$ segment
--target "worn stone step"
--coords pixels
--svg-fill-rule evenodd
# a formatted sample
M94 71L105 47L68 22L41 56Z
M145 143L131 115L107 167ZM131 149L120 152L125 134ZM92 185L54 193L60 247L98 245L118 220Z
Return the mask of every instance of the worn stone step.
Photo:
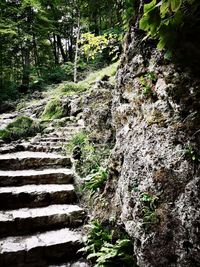
M31 266L38 267L47 266L51 263L62 259L67 261L77 257L77 250L81 247L82 239L81 234L77 232L71 231L66 228L54 231L50 231L33 235L25 236L17 236L0 239L0 266L5 267L27 267Z
M7 171L0 171L0 186L17 186L31 184L65 184L70 183L73 181L74 177L74 173L72 169L57 168L59 169L53 168L55 169L32 170L23 170L11 171L13 170Z
M74 227L82 224L85 217L85 213L83 209L76 205L51 205L47 207L37 208L26 208L14 210L6 211L0 211L0 236L16 235L25 234L38 231L42 231L65 227L69 226Z
M53 132L49 134L43 134L43 136L41 137L46 138L71 138L69 137L73 136L73 132L61 131L55 131L57 132Z
M63 143L66 142L67 139L66 138L62 138L61 136L61 138L57 137L45 137L47 138L43 137L45 138L41 137L40 141L45 142L59 142Z
M60 153L62 151L62 147L60 146L53 146L39 145L31 144L27 147L27 151L28 150L32 152L38 152L53 153Z
M15 187L0 187L0 210L13 209L27 207L40 207L55 204L68 204L72 203L77 199L75 191L74 186L70 184L48 184L32 185L27 185Z
M71 133L75 132L75 133L80 131L84 128L80 126L64 126L66 127L62 127L62 131L65 132L73 132Z
M19 152L8 154L0 155L0 169L3 170L18 170L34 168L48 167L54 165L66 167L67 166L71 166L71 161L70 157L66 157L55 154L38 152L22 151L24 152Z
M52 265L52 264L47 267L91 267L91 264L84 259L81 259L77 261L73 261L66 263L58 264Z
M66 139L65 142L61 142L57 141L58 142L44 141L39 140L35 142L31 142L31 145L40 146L48 147L48 146L53 147L64 146L62 145L66 144Z
M7 146L7 145L0 147L0 154L5 154L12 153L16 152L16 147L11 145Z

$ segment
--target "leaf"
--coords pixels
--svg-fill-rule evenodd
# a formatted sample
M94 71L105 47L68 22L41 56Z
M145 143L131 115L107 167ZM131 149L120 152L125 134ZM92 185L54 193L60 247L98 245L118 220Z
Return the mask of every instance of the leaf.
M164 1L160 7L160 10L161 18L164 18L168 12L169 10L169 3L167 0L165 3Z
M170 6L171 4L171 9L174 13L178 11L182 4L182 0L171 0Z
M142 31L143 30L147 31L149 28L149 20L148 16L143 16L140 21L139 23L139 27Z
M149 3L144 5L144 13L147 13L156 7L157 1L155 0L153 0Z
M165 48L166 44L166 40L162 38L161 38L158 44L157 43L157 47L159 50L163 50Z

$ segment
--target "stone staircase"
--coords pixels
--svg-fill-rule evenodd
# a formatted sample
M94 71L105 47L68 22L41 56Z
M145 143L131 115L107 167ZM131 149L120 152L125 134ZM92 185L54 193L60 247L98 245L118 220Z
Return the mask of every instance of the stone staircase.
M30 151L45 152L50 152L61 153L65 150L65 146L72 137L75 134L83 129L85 127L78 122L71 122L66 126L56 128L51 126L46 129L45 130L43 134L39 134L30 140L30 143L27 144L26 149Z
M73 184L75 176L73 171L71 159L68 157L51 153L39 152L36 148L36 152L30 151L25 151L0 154L0 267L30 267L57 266L59 262L65 262L65 265L58 265L61 266L87 266L86 263L73 265L70 261L79 258L77 252L82 244L82 239L81 226L85 219L86 215L83 209L77 205L77 198ZM34 142L38 142L42 146L51 146L50 143L56 143L66 140L58 134L53 133L36 137Z

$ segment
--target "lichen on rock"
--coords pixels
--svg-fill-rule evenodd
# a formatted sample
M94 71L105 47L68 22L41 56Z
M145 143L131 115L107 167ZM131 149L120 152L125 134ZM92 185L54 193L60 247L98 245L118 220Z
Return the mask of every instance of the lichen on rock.
M113 190L112 196L108 193L110 200L111 209L116 217L124 224L127 232L134 239L134 252L137 259L137 264L142 267L157 267L166 266L187 267L200 266L200 237L199 233L200 221L200 204L199 200L200 184L199 176L200 172L198 159L200 139L199 132L199 79L193 75L192 71L181 66L164 59L163 54L156 49L148 40L141 44L141 36L133 26L127 38L126 49L117 74L117 85L114 91L112 111L113 125L116 131L116 143L110 163L111 181L108 182L105 190L109 191ZM145 78L147 83L150 94L144 94ZM194 148L195 152L185 153L188 146ZM149 197L149 201L141 200L144 194ZM157 79L151 79L152 72ZM152 204L153 198L156 198L156 203Z

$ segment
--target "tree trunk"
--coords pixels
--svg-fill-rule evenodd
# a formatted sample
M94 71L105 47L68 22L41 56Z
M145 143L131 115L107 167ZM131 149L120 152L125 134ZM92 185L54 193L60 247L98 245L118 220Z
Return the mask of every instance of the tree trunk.
M55 64L58 65L59 63L59 57L57 49L57 45L56 36L54 32L53 35L53 51L55 60Z
M0 88L3 88L3 60L2 45L2 34L0 34Z
M28 89L30 81L30 49L28 44L26 44L26 49L24 49L23 54L23 59L24 57L23 64L23 70L22 83L23 87Z
M62 41L60 35L57 35L57 44L61 52L62 58L64 63L68 61L68 59L67 55L64 50L62 43Z
M74 65L74 81L76 84L77 80L77 71L78 55L79 46L80 32L80 12L79 9L77 13L78 13L77 29L76 44L75 56Z

